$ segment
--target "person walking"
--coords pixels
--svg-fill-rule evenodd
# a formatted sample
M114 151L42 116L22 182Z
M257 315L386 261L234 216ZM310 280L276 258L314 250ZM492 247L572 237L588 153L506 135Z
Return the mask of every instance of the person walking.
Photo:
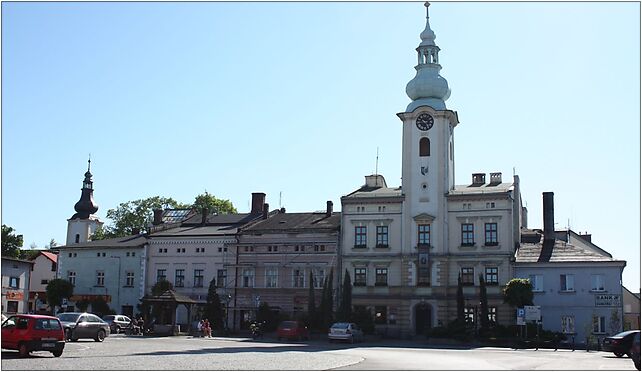
M204 321L203 319L199 320L199 321L197 325L198 337L204 337L204 333L203 326Z
M211 328L210 323L208 319L205 319L203 323L203 328L205 335L205 337L207 337L211 338Z

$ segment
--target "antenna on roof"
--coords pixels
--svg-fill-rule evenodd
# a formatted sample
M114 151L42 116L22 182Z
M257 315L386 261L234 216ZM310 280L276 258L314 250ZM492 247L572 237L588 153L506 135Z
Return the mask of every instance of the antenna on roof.
M513 167L513 178L516 174L516 169L517 168Z
M279 210L282 206L282 193L280 190L279 195Z
M375 171L375 175L378 175L378 163L379 153L379 149L377 146L376 159L376 164ZM375 181L375 185L378 181L378 176Z

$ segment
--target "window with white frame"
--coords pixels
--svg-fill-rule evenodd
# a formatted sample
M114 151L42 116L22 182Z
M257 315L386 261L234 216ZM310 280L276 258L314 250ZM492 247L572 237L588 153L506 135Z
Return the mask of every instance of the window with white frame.
M539 274L531 274L533 275L529 275L529 280L532 286L532 291L535 292L542 292L543 290L543 275Z
M364 267L359 267L354 269L354 286L366 286L366 278L367 269Z
M605 278L603 274L592 274L591 277L591 290L594 291L605 291Z
M384 248L388 247L388 226L377 226L376 229L376 247Z
M313 274L313 280L314 288L322 288L324 283L325 277L325 269L320 268L316 268L312 270Z
M487 285L498 285L499 281L498 280L498 268L496 267L486 267L485 270L485 281Z
M375 286L387 286L388 284L388 268L386 267L379 267L375 269Z
M474 225L469 223L465 223L461 225L461 245L464 246L473 246L474 244Z
M593 333L596 334L606 333L606 317L604 316L593 316Z
M105 276L104 271L96 271L96 286L97 286L101 287L104 286Z
M561 329L562 333L566 334L570 334L575 333L575 320L574 316L570 315L562 315L561 318Z
M134 272L126 272L126 277L125 286L128 287L133 287L134 285Z
M485 245L488 246L498 246L498 242L497 223L485 223Z
M462 268L461 269L461 281L462 285L474 285L474 268L472 267L464 267Z
M367 227L365 226L355 226L354 230L355 236L354 247L357 248L366 248L367 244Z
M194 272L194 276L193 287L203 287L204 285L204 269L195 269Z
M570 274L561 274L560 277L560 291L570 292L575 290L574 285L574 275Z
M266 267L265 272L265 283L267 288L276 288L278 284L278 267Z
M9 280L9 287L12 288L16 289L19 288L20 284L20 278L18 277L10 277Z
M304 269L300 268L294 268L292 271L292 275L293 285L291 285L295 288L304 288L305 286L305 274Z
M68 271L67 274L67 280L73 285L75 285L76 281L76 273L73 271Z
M156 282L158 282L167 280L167 269L157 269L157 273Z
M226 278L227 274L227 270L225 269L218 269L217 272L217 279L216 283L217 287L222 288L223 288L227 287Z
M244 268L242 271L242 287L254 287L254 269L250 268Z
M418 227L418 244L423 245L430 245L430 224L419 224Z
M184 287L185 275L185 269L176 269L175 274L175 280L174 287Z

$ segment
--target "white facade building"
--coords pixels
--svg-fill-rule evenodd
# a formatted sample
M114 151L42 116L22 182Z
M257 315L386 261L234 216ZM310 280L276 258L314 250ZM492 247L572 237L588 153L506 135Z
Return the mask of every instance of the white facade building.
M2 298L2 313L6 313L11 314L28 312L28 301L30 281L30 274L33 264L31 261L6 257L2 257L1 262Z
M58 253L47 251L41 251L36 258L32 260L33 264L33 268L31 274L29 292L29 310L38 313L51 313L52 309L47 306L46 289L48 282L56 278L57 272L57 267Z

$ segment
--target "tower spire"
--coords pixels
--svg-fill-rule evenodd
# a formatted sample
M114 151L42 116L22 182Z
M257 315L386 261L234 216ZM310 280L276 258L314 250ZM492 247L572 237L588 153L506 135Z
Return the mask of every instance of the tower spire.
M94 202L93 197L93 186L92 175L90 171L91 161L90 156L89 156L87 172L84 175L83 186L81 190L81 196L79 200L75 205L74 208L76 212L70 219L88 219L92 214L96 213L98 209L98 205Z
M426 2L424 5L426 8L426 24L425 28L420 35L421 41L419 45L416 49L418 56L418 63L415 67L417 74L407 85L406 90L407 95L413 100L406 109L406 112L411 112L417 107L425 105L437 110L446 110L445 101L450 97L450 91L447 81L439 75L441 68L439 61L439 53L440 49L435 42L436 36L429 23L429 9L430 3Z

